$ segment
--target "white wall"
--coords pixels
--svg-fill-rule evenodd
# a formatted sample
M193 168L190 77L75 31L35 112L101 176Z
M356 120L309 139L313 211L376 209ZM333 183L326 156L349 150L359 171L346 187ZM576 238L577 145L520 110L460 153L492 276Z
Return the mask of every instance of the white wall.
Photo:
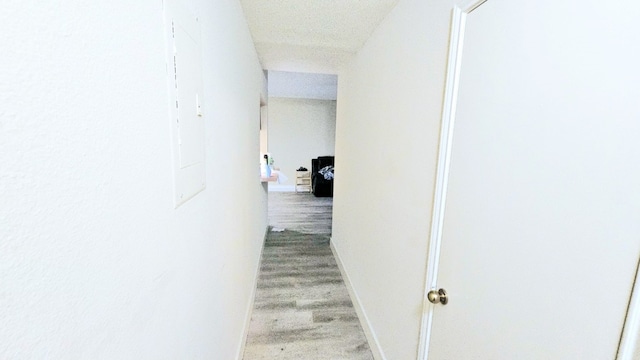
M332 244L348 277L348 281L378 357L390 359L416 359L422 302L439 130L447 53L451 0L401 0L339 77L336 140L336 172ZM546 167L544 174L553 186L576 177L557 176L568 170L573 175L584 173L575 169L617 169L621 171L593 173L589 181L577 182L567 188L584 189L595 183L632 185L635 174L628 166L634 162L637 147L631 147L633 135L636 130L638 107L632 98L636 88L638 73L634 68L638 52L629 47L630 36L638 32L632 14L638 14L636 3L625 1L624 7L591 5L577 8L571 1L548 2L545 14L529 3L530 11L540 16L537 23L545 25L544 32L529 31L531 41L518 42L521 59L527 58L526 50L552 48L554 52L534 51L540 61L514 63L526 70L526 81L499 90L511 89L530 95L517 100L533 102L532 113L545 115L530 122L536 126L544 122L546 138L563 144L565 151L559 158L569 159L574 153L584 151L570 167ZM610 207L626 216L615 219L625 224L611 227L593 226L607 231L598 244L610 238L612 248L597 254L615 262L610 255L621 249L630 249L623 260L629 275L615 281L618 290L630 283L631 273L630 258L637 258L637 222L630 221L628 207L638 192L627 191L625 196L607 197L597 211ZM561 239L556 246L569 249L575 239L589 240L598 234ZM517 115L519 102L507 102L502 114ZM565 19L567 24L586 26L597 36L586 36L579 26L556 27ZM552 54L570 52L577 60L564 63ZM570 107L569 98L575 106L586 92L584 106ZM593 148L585 149L579 138L593 142ZM517 6L519 17L526 16L527 7ZM605 123L610 124L600 136L596 130ZM587 228L572 218L572 223L582 231ZM618 292L614 302L627 301ZM595 79L590 77L593 69L600 71ZM550 198L542 196L535 201L548 202ZM592 194L596 199L606 193L601 191ZM595 163L581 161L591 155ZM624 187L607 190L626 192ZM579 210L588 213L593 209L587 207ZM593 283L593 277L579 280ZM485 101L487 108L497 102ZM616 174L631 175L616 179ZM616 224L603 218L604 224ZM504 41L514 41L506 35Z
M339 74L336 149L336 179L334 191L334 215L332 243L343 264L368 323L377 339L381 356L390 359L416 359L420 323L437 149L446 63L451 1L401 0L356 56L348 68Z
M311 171L311 159L319 156L334 155L335 147L336 101L328 100L297 99L289 98L273 98L269 98L268 113L269 122L268 135L269 151L275 159L274 167L279 167L284 174L288 177L288 181L281 184L269 183L269 190L293 190L295 182L295 171L302 165Z
M296 72L268 71L268 82L269 96L273 97L290 98L303 98L310 99L333 100L337 100L337 75L329 74L301 73Z
M162 0L125 1L119 0L106 2L7 2L1 11L3 65L0 69L0 192L3 196L0 212L0 358L101 359L234 359L240 347L266 225L266 190L258 181L258 120L263 75L238 1L191 1L183 3L199 15L202 28L206 129L207 189L175 210L172 198L172 169Z

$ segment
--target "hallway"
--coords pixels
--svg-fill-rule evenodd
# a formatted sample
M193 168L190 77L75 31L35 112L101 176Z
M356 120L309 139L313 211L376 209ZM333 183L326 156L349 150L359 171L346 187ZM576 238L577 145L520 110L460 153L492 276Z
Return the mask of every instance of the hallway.
M269 192L269 220L270 230L265 243L253 312L244 356L244 360L275 359L373 359L371 352L329 245L331 226L332 198L317 198L310 194Z
M8 1L2 11L4 67L0 68L0 160L3 170L0 176L0 359L208 359L235 360L257 358L366 358L361 323L374 359L412 360L471 359L616 359L621 334L640 334L640 280L635 282L640 256L640 166L640 110L639 1L606 2L473 0L283 1L233 0L118 0L95 3ZM301 194L269 194L259 172L260 152L267 151L290 180L282 189L293 188L295 169L315 156L335 155L334 199L319 199ZM314 129L288 93L270 92L270 72L306 72L338 76L335 100L304 99L323 122ZM299 207L285 207L268 217L268 206L284 205L293 198L310 200ZM448 305L428 303L431 290L448 292ZM299 152L278 147L282 140L309 147ZM624 335L625 343L640 349L640 339ZM271 233L265 248L265 233L270 225L286 230ZM318 137L336 139L315 149ZM276 130L291 123L301 125L288 132ZM324 120L335 113L335 127Z

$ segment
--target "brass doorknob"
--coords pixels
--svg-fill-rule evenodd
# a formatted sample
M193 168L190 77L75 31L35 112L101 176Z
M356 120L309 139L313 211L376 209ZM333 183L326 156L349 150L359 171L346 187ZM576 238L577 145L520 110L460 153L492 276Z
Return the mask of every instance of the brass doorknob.
M443 289L442 288L438 290L432 289L434 290L429 291L428 295L428 299L430 303L436 304L440 303L445 306L448 302L448 297L447 292Z

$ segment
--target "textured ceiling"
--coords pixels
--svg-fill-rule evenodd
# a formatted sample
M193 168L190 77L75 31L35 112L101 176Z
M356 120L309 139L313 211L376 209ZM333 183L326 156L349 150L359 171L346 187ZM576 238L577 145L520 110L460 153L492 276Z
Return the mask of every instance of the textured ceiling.
M340 68L354 53L358 51L376 27L396 4L399 0L240 0L242 4L257 51L264 69L271 70L336 74Z

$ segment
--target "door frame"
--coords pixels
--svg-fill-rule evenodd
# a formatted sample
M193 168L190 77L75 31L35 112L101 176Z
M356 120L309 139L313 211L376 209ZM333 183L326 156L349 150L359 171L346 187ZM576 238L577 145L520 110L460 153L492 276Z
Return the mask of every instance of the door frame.
M442 113L435 188L427 263L426 280L424 288L422 316L418 351L418 360L424 360L428 359L433 317L434 305L429 302L427 297L430 290L437 289L437 282L444 217L451 153L454 124L457 101L459 80L466 20L466 16L488 0L460 0L454 6L452 12L448 60L445 87L445 93Z
M635 277L634 283L625 321L616 359L619 360L635 360L634 355L640 352L640 261L639 261Z

